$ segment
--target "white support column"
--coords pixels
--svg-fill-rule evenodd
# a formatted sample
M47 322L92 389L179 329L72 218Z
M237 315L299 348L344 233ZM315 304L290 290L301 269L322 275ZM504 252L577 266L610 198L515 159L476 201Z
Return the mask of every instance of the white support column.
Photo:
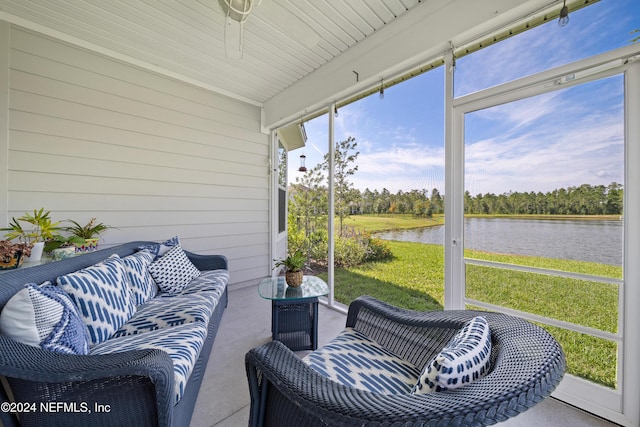
M638 260L640 256L640 243L637 238L640 234L640 220L638 214L640 210L640 169L637 163L640 158L640 104L640 62L636 62L630 66L625 75L625 167L624 200L625 241L624 254L624 284L623 300L624 312L623 326L624 340L624 352L622 360L624 377L622 382L623 392L623 413L633 426L640 425L640 366L638 362L640 355L640 313L637 307L640 296L640 264Z
M270 251L269 260L273 260L278 256L277 251L278 221L279 217L278 188L278 146L277 131L272 130L269 135L270 140L269 143L270 150L269 163L269 189L270 199L269 230ZM269 271L268 275L274 276L276 272L273 268L273 261L269 262Z
M329 160L328 165L329 172L328 177L328 262L328 283L329 287L328 304L330 307L334 305L334 252L335 247L334 224L335 220L334 215L335 208L334 191L335 152L334 134L335 111L336 107L335 103L330 106L329 111L328 148L328 156Z
M444 96L445 114L445 229L445 293L444 309L464 309L464 283L463 236L464 214L464 184L463 179L464 165L463 114L455 110L453 104L453 91L455 62L452 49L445 57L445 92Z
M10 56L10 24L4 21L0 21L0 226L4 227L8 225L9 216L8 211L8 171L9 167L8 163L9 147L9 125L8 121L9 115L9 78Z

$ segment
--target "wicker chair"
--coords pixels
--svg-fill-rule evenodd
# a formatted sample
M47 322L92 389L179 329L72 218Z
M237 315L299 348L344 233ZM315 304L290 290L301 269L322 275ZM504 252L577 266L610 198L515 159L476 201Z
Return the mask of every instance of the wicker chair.
M491 371L485 377L455 390L434 393L397 395L374 393L339 384L316 372L280 342L274 341L249 351L245 358L251 398L250 426L274 426L293 425L316 426L476 426L491 425L517 415L548 397L564 376L565 356L556 340L543 329L524 320L503 314L482 312L490 325L492 342ZM346 327L353 327L395 354L419 367L425 366L446 344L468 320L480 313L471 311L413 312L394 307L370 297L360 297L350 305Z

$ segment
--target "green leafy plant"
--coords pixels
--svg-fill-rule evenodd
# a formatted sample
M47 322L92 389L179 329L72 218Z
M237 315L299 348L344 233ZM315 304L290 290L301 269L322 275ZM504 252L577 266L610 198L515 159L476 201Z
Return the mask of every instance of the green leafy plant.
M13 217L8 227L0 229L7 232L4 236L9 240L17 240L22 243L32 245L38 242L43 242L54 237L54 232L60 230L59 222L52 222L50 215L50 211L44 211L44 207L39 210L34 209L33 214L28 212L18 218ZM22 226L23 222L32 225L26 228Z
M274 259L275 263L274 268L285 267L287 271L296 272L302 270L305 264L306 260L306 256L300 251L296 251L291 254L289 254L286 258L278 260Z
M46 241L44 248L44 252L50 252L56 249L66 247L70 247L76 245L82 245L85 243L85 239L81 237L75 235L65 236L59 235L55 235Z
M72 220L67 220L74 225L68 227L64 227L64 230L70 233L74 236L84 239L89 239L98 238L102 232L112 227L108 225L101 223L96 223L96 218L91 218L87 224L83 225L77 222Z

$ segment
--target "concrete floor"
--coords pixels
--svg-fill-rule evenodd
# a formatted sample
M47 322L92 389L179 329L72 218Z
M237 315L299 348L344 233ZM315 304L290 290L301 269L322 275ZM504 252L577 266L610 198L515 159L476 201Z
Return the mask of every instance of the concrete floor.
M271 303L258 297L257 286L231 290L229 296L229 305L224 314L194 411L191 427L235 427L248 425L248 416L249 394L243 356L251 349L271 340ZM505 427L605 427L615 425L569 406L552 398L548 398L533 408L518 416L498 425ZM346 318L344 314L321 305L319 312L319 346L326 344L344 327Z

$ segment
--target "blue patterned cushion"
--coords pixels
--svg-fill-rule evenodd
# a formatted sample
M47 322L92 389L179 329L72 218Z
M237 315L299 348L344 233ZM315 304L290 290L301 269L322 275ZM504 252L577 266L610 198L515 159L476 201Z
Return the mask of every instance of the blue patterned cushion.
M351 328L345 328L340 335L325 346L306 356L303 360L313 369L332 380L347 386L378 393L389 394L409 394L414 386L420 373L419 369L412 364L403 360L363 334Z
M456 389L480 378L487 374L490 368L491 342L489 325L484 317L473 317L430 363L425 367L413 392L418 394Z
M160 243L155 243L144 245L137 248L140 250L148 250L153 256L155 261L156 260L168 252L172 247L180 245L178 236L171 237L172 238Z
M158 288L155 282L148 271L148 267L154 259L153 255L147 250L143 250L122 258L127 276L130 289L136 306L143 304L156 296Z
M149 272L162 291L173 294L181 292L191 281L199 276L200 272L188 258L179 244L171 249L163 256L149 266Z
M221 269L216 270L201 271L199 276L191 281L184 289L177 293L169 293L161 292L157 294L157 298L174 298L189 295L213 292L218 297L220 297L226 288L229 278L229 274L227 270Z
M113 337L137 334L159 329L176 326L187 323L197 322L208 323L219 298L215 293L209 292L205 292L200 294L192 295L188 297L177 297L169 299L165 298L155 298L147 303L139 307L135 315L124 324L119 330L114 333Z
M184 389L198 358L207 335L207 326L203 323L197 322L135 335L132 335L116 338L95 346L90 350L90 354L105 354L142 349L158 349L167 352L172 360L174 369L174 387L175 403L179 402L184 392Z
M94 345L105 341L129 319L135 311L135 306L130 292L123 262L121 258L114 254L103 262L57 278L58 285L69 294L78 308L81 317L84 321L88 332L90 345Z
M42 285L28 284L8 301L0 316L0 332L24 344L41 347L46 350L69 354L87 354L89 347L85 327L71 298L61 289L47 282Z

